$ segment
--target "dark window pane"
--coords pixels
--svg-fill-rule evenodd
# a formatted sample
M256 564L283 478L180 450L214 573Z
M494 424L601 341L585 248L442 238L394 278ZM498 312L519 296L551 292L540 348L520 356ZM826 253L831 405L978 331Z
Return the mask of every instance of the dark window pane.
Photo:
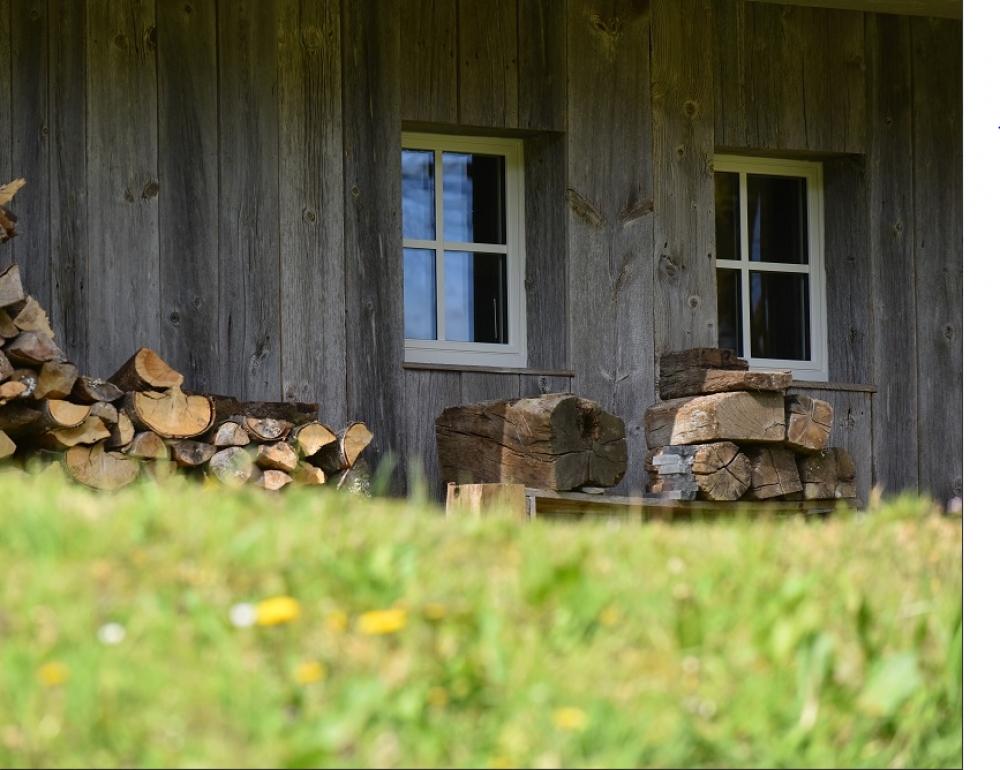
M435 212L434 151L404 150L402 152L402 201L403 237L407 239L433 240L435 236Z
M454 242L506 244L505 189L505 157L445 152L443 156L444 239Z
M751 261L790 264L808 264L807 238L806 179L798 177L770 176L747 174L749 248Z
M810 339L808 276L803 274L750 272L751 330L751 356L787 360L807 360L811 358Z
M739 173L718 172L714 174L715 186L715 200L716 246L718 259L740 260L740 220L739 197Z
M435 251L426 249L404 248L404 336L410 339L437 339L436 307L436 284Z
M507 317L506 255L498 254L446 251L444 263L445 277L445 338L450 341L506 344L508 340Z
M740 280L740 270L720 269L717 272L717 284L719 347L735 351L738 356L743 356L742 343L743 336L742 321L742 310Z

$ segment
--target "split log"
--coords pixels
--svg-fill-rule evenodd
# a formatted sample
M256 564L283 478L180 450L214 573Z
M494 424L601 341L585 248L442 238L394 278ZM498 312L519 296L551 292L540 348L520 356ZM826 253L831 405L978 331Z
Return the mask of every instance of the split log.
M35 399L64 399L71 395L78 376L77 367L71 363L48 362L43 364L38 374L37 384L34 395Z
M23 382L17 381L7 381L0 384L0 405L5 404L15 399L23 398L29 390L28 385Z
M817 451L827 446L833 422L833 408L830 403L804 395L791 395L785 397L787 429L786 444L797 451Z
M18 267L16 264L12 264L2 271L0 271L0 308L5 308L24 299L25 296Z
M156 460L169 460L171 456L170 449L161 437L152 431L143 431L135 434L125 453L137 459Z
M183 375L172 368L152 350L142 347L107 380L124 392L135 391L160 391L172 388L180 388L184 380Z
M305 461L301 461L296 467L293 473L293 478L298 484L307 485L321 485L325 484L327 479L325 472L321 469Z
M335 441L322 447L310 456L310 461L329 475L334 475L355 465L361 453L369 444L373 438L373 434L363 422L353 422L346 427L335 432Z
M39 366L49 361L60 362L66 362L64 354L45 333L37 331L23 331L11 341L6 344L4 350L8 358L13 362L24 365Z
M715 501L733 501L739 499L749 487L751 482L751 466L749 460L736 444L727 441L701 445L664 447L650 452L647 459L647 469L652 468L651 481L647 491L658 493L671 499L696 499L671 492L684 492L693 485L698 498Z
M40 423L42 416L38 410L17 402L12 402L0 405L0 429L14 437L30 432L34 426Z
M227 421L219 424L211 432L209 439L210 443L217 447L245 446L250 443L250 437L246 429L237 423L232 421Z
M689 396L738 391L783 391L792 384L792 375L790 371L748 371L705 369L689 369L661 378L659 388L660 399L669 400Z
M35 298L28 295L24 299L5 308L7 313L15 327L22 331L39 331L54 340L55 335L51 327L47 314Z
M25 367L14 370L8 378L8 383L20 383L25 387L16 397L25 399L35 397L39 379L38 371L34 369Z
M290 422L273 418L266 418L250 417L243 415L232 416L231 421L237 423L247 431L251 441L269 442L283 439L289 432L293 426Z
M326 484L339 490L368 497L371 495L371 473L370 468L364 459L360 458L350 467L330 476Z
M256 464L263 469L279 470L287 473L293 471L298 463L298 455L291 445L283 441L279 441L272 444L263 444L257 447Z
M621 418L606 412L595 402L567 393L557 393L537 397L462 405L445 409L436 420L436 434L442 481L460 483L520 483L526 486L557 490L570 490L585 486L612 487L621 480L627 470L627 454L624 423Z
M109 491L120 489L135 481L140 471L140 463L119 452L107 452L103 443L98 443L91 446L81 445L72 447L65 453L63 461L66 472L76 481L94 489Z
M275 469L268 469L262 471L261 475L254 483L270 491L276 491L293 482L293 477L287 473L283 471Z
M213 399L216 409L216 420L219 424L236 416L252 417L258 419L269 419L282 420L295 426L317 421L319 417L319 405L314 403L297 402L241 401L228 395L203 394Z
M142 475L146 479L158 483L162 483L167 482L172 479L177 475L178 465L176 462L162 459L153 459L151 460L140 460L139 463Z
M294 428L291 432L288 440L298 451L304 457L310 457L325 447L337 442L337 437L333 430L319 422L311 422Z
M750 500L761 500L795 494L803 491L794 453L789 449L779 446L743 447L752 470L750 486L743 497Z
M170 447L173 459L180 467L189 468L201 466L212 458L218 450L213 444L187 439L171 440Z
M60 399L47 399L39 402L39 410L42 415L41 423L46 429L57 430L64 430L81 426L90 415L90 407Z
M658 367L658 374L661 381L674 375L693 369L708 369L737 371L742 370L748 370L748 362L738 357L733 350L721 348L710 348L700 347L662 354L659 358Z
M18 335L20 331L14 324L6 310L0 307L0 344L4 340L12 339Z
M218 451L208 462L208 470L211 475L226 485L242 485L246 483L255 481L261 474L261 470L255 465L253 453L243 448L234 446Z
M129 416L123 410L119 410L116 424L108 427L111 435L106 443L106 447L115 449L127 447L132 441L135 433L135 428Z
M78 427L55 430L42 433L35 439L35 443L47 449L58 450L68 449L80 445L94 445L98 443L102 443L111 436L110 431L99 418L88 415Z
M645 414L645 429L648 448L720 441L751 442L781 442L785 439L784 400L781 393L741 391L683 398L660 402L648 408Z
M0 382L2 382L8 378L13 372L14 368L5 354L0 349Z
M12 456L15 452L17 448L15 443L4 431L0 430L0 460L4 460Z
M122 402L122 407L135 425L155 432L164 438L190 438L200 435L206 431L214 420L214 410L212 400L204 396L184 393L179 387L171 387L163 391L152 390L126 392Z
M840 499L857 497L856 479L856 470L853 460L847 451L837 446L806 455L798 455L796 459L803 488L803 497L808 500L815 499Z
M84 376L79 376L76 381L71 394L75 400L81 403L112 402L116 401L123 396L123 391L114 384L101 379Z
M111 428L117 427L119 420L119 411L112 403L98 401L89 406L89 413L99 419Z

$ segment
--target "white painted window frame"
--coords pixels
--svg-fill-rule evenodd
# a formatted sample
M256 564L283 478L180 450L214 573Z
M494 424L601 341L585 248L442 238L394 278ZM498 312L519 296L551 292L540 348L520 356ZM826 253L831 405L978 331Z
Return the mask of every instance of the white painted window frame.
M739 270L742 299L743 356L753 370L790 370L796 380L828 382L826 287L824 251L823 184L821 162L726 155L716 155L714 161L714 171L739 173L740 206L741 260L716 259L717 267ZM810 333L811 359L802 361L751 357L749 275L751 271L796 273L809 275ZM809 265L798 265L764 262L749 262L749 249L747 173L806 178L807 193L807 242Z
M435 254L438 340L404 339L404 361L414 363L524 368L527 364L526 299L525 293L524 178L523 144L520 139L403 132L401 149L430 150L435 152L435 239L431 241L403 238L403 247L433 250ZM449 341L445 339L444 264L444 250L502 253L507 255L508 344L502 344ZM507 243L503 245L444 241L442 152L501 155L505 158Z

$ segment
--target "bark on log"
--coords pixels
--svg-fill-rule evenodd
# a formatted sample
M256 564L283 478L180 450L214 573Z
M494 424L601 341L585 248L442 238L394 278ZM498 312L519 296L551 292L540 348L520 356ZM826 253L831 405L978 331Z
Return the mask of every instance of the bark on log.
M61 363L66 361L65 355L45 333L37 331L24 331L5 345L4 351L11 362L38 367L47 362L52 361Z
M847 451L838 447L831 447L806 455L798 455L796 459L803 488L803 498L808 499L837 499L857 497L856 470L852 459Z
M42 424L46 429L61 430L75 428L83 424L90 414L90 407L60 399L47 399L39 403L39 410L42 415Z
M18 267L16 264L12 264L2 271L0 271L0 308L5 308L24 299L25 296Z
M107 381L120 388L123 392L136 391L165 390L171 388L179 388L183 383L183 375L172 368L152 350L142 347L116 371Z
M48 362L43 364L38 374L37 384L34 395L35 399L45 399L49 398L64 399L71 395L78 376L77 367L71 363Z
M445 409L436 420L436 434L442 481L460 483L520 483L526 486L558 490L570 490L585 486L612 487L621 480L627 469L627 454L624 423L620 418L605 411L596 403L565 392L530 398L468 404Z
M235 415L230 419L245 429L250 437L251 441L269 442L283 439L289 432L293 426L290 422L273 418L250 417L243 415Z
M791 395L785 397L787 429L786 444L796 451L817 451L827 446L833 422L833 409L830 403L804 395Z
M119 419L119 410L111 403L99 401L89 405L89 413L94 416L97 417L111 429L117 427Z
M761 500L799 493L802 489L794 452L789 449L779 446L758 446L754 447L744 447L744 452L750 462L752 473L751 485L744 495L746 499Z
M255 480L261 475L261 470L254 464L254 455L245 448L233 446L219 451L208 462L208 469L210 474L224 484L236 486L242 485Z
M180 467L189 468L201 466L210 460L218 451L215 445L209 443L187 439L169 441L173 459Z
M337 442L337 436L333 430L319 422L310 422L292 429L288 440L298 451L304 457L311 457L325 447Z
M300 461L293 473L293 478L298 484L307 485L322 485L326 483L327 478L325 472L321 469L305 461Z
M701 347L666 353L660 356L658 370L660 380L691 369L742 370L748 370L748 361L739 358L732 349Z
M84 376L79 376L75 383L71 394L73 398L81 403L112 402L116 401L123 396L123 392L118 386L101 379Z
M252 417L258 419L273 419L286 421L295 426L317 421L319 417L319 405L314 403L253 401L245 402L226 395L204 394L211 398L216 406L216 423L227 421L236 416Z
M6 380L14 371L14 367L4 353L0 349L0 383Z
M647 490L675 499L695 499L668 493L685 491L693 483L698 498L715 501L733 501L739 499L749 487L751 480L751 468L749 460L736 444L727 441L701 445L665 447L657 450L650 450L647 457L647 469L651 471L651 482Z
M184 393L179 387L172 387L162 391L152 390L126 393L122 402L122 407L135 425L154 431L164 438L192 438L205 432L214 421L214 410L212 400L202 395Z
M38 410L17 402L12 402L0 406L0 430L7 432L11 437L16 437L28 432L42 420L42 415Z
M8 383L21 383L25 387L17 397L25 399L35 397L37 386L38 386L39 374L37 370L30 368L18 368L8 378Z
M130 418L124 410L119 410L116 424L109 427L111 435L105 445L110 449L117 449L126 447L132 442L135 432L135 427Z
M104 443L98 443L91 446L80 445L70 448L64 455L63 462L66 472L76 481L94 489L109 491L120 489L135 481L140 471L140 464L122 453L106 451Z
M783 391L791 385L792 376L790 371L736 371L709 369L687 369L665 377L661 378L659 392L661 399L668 400L689 396L738 391Z
M738 442L781 442L785 439L784 402L782 393L772 392L755 393L744 391L682 398L657 403L647 409L645 415L645 429L648 448L656 448L672 445L683 445L727 440Z
M368 497L371 495L371 470L364 458L359 458L352 467L343 470L328 477L327 485L339 490Z

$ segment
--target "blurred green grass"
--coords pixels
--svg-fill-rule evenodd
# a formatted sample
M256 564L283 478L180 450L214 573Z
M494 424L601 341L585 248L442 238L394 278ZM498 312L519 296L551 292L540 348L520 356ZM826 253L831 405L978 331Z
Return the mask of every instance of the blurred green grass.
M636 526L604 521L566 524L447 519L431 504L300 489L275 495L258 490L207 490L178 478L106 495L68 485L52 475L1 474L0 490L0 766L37 767L389 767L956 767L962 762L962 518L940 516L920 497L897 498L860 517L757 519ZM237 605L256 606L258 623L240 628Z

